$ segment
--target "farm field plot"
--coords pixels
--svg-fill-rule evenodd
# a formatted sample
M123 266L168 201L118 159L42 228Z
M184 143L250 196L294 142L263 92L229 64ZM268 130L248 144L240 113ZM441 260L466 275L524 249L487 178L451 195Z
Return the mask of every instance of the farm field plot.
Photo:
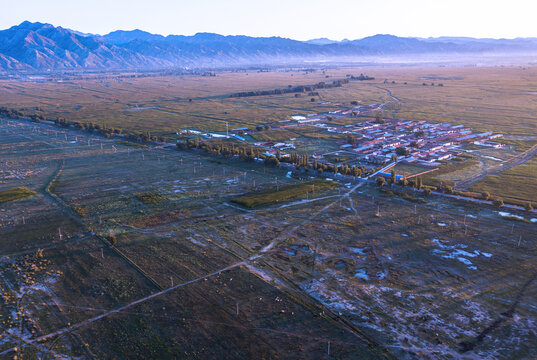
M20 178L16 185L22 186L31 181L38 191L36 198L1 204L3 242L1 259L2 331L1 357L17 355L25 357L59 356L92 358L112 355L118 357L164 358L173 354L191 358L220 358L224 352L231 358L251 358L255 354L265 358L301 358L306 354L324 354L329 341L335 356L348 357L359 351L364 358L390 358L392 353L376 341L362 335L359 330L327 315L321 315L326 307L286 286L279 286L255 270L259 249L267 245L270 239L242 239L227 228L232 224L243 224L248 212L229 205L227 200L257 188L271 187L276 176L281 185L298 181L284 177L285 172L260 165L229 161L218 162L197 153L162 150L132 149L108 139L94 145L77 133L65 132L64 154L40 155L45 160L63 160L55 173L43 178L40 187L35 177ZM47 126L8 122L2 124L2 130L17 131L38 141L48 138ZM13 170L28 166L39 154L24 156L24 147L3 150L21 162L9 164ZM16 243L11 248L6 244L16 238L25 238L33 247ZM278 226L268 225L266 235L279 233ZM21 209L26 209L24 222L19 221ZM51 236L40 237L35 233L36 229ZM80 136L74 144L70 138Z
M497 175L489 175L470 187L474 191L486 191L497 195L507 199L513 199L522 202L529 202L537 203L537 158L534 158L522 164L502 172Z
M471 211L441 202L415 206L400 200L386 200L358 195L352 195L327 210L291 235L282 238L272 252L271 265L309 294L336 311L347 315L349 320L358 325L365 326L376 336L391 336L396 345L423 358L464 358L476 357L510 358L514 352L521 358L531 358L536 353L531 345L516 346L519 335L528 334L535 341L534 319L537 314L532 305L535 301L535 279L534 255L536 238L533 225L518 227L517 234L511 233L510 223L500 221L497 214L493 219L479 211ZM506 321L478 341L479 334L507 311L527 281L530 285L517 311L520 321ZM327 204L319 202L314 206L294 210L292 216L301 219L322 209ZM519 236L526 240L525 245L518 245ZM517 263L517 269L507 266ZM380 208L380 216L375 215Z

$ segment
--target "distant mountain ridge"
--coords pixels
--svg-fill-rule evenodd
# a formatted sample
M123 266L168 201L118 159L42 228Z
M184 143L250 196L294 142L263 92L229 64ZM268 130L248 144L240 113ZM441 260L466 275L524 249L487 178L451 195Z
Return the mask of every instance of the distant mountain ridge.
M83 33L39 22L33 23L27 21L0 32L0 70L33 70L40 71L70 69L87 69L108 70L127 69L150 70L176 68L190 68L274 64L293 64L321 60L382 55L454 54L472 53L519 52L537 52L537 38L503 39L481 39L448 37L423 39L398 37L391 35L376 35L357 40L335 41L323 38L306 41L300 41L278 37L225 36L211 33L201 33L191 36L176 35L162 36L139 30L126 31L118 30L103 36Z

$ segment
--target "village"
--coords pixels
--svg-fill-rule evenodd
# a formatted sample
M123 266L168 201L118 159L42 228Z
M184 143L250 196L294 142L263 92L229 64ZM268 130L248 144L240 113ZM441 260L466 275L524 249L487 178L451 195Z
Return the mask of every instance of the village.
M255 137L247 136L262 131L283 129L290 130L307 127L316 129L320 133L336 135L332 149L327 150L320 146L315 149L319 150L309 155L310 160L333 166L350 165L359 165L373 169L384 165L401 161L431 168L439 166L441 161L449 160L461 154L467 144L500 149L504 144L494 141L504 135L488 132L477 133L467 126L402 119L383 119L379 112L386 104L372 104L332 111L324 114L293 115L284 120L264 125L258 125L256 129L242 128L229 129L225 134L215 133L206 133L195 130L185 130L181 133L207 138L233 138L241 142L252 143L257 147L264 149L263 155L281 158L289 157L293 152L304 152L300 145L308 141L299 141L298 137L292 137L284 141L255 141ZM335 125L332 121L351 118L375 112L377 117L347 125ZM317 141L311 138L311 142Z

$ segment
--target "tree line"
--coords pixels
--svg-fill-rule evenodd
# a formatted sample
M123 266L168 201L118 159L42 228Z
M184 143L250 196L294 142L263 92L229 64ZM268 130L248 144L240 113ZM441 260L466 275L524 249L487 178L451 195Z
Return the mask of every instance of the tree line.
M343 86L345 84L349 83L349 79L342 79L340 80L335 80L330 83L320 82L316 84L312 85L305 85L293 86L289 85L289 87L285 88L269 90L264 90L241 92L235 93L230 95L230 97L250 97L257 96L278 95L292 93L303 93L307 92L311 93L319 89L325 89L339 87Z
M275 155L271 155L264 153L264 149L252 145L231 141L226 141L216 140L204 141L196 138L177 143L177 147L182 150L188 150L197 149L213 155L229 158L236 157L245 161L263 160L267 166L278 166L282 163L287 163L295 166L296 170L314 170L320 173L331 173L357 177L364 176L371 171L361 166L335 165L321 163L316 159L311 162L306 154L300 154L296 152L292 152L289 156L282 156L281 152L277 150Z

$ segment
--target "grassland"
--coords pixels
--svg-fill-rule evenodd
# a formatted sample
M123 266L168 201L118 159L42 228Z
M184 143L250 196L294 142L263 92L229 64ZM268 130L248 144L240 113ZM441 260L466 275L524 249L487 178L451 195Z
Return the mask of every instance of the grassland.
M534 158L523 164L516 166L497 175L490 175L470 187L471 190L479 192L486 191L490 193L501 197L509 201L516 201L517 205L530 201L537 205L537 158Z
M309 96L296 98L291 94L229 99L228 94L241 91L272 89L292 85L302 85L342 78L347 74L363 73L364 69L348 69L308 72L218 73L216 77L186 76L170 76L124 79L94 80L72 80L59 83L51 82L40 83L0 81L1 105L51 117L62 117L72 121L91 122L121 128L127 131L149 131L157 135L169 135L182 128L198 128L210 130L225 130L226 121L232 127L254 127L258 124L283 120L294 114L336 110L339 105L355 101L365 104L393 101L384 114L416 120L462 124L481 130L526 135L537 135L535 115L537 111L537 96L532 90L537 84L537 67L476 68L368 68L369 75L375 76L377 80L364 82L352 81L340 88L320 89L317 101L312 103ZM442 78L443 87L423 85L423 77ZM401 103L389 97L386 90L390 91ZM384 79L390 80L386 85Z
M155 135L172 136L177 130L188 128L225 131L227 122L231 128L238 127L247 127L254 128L258 124L264 124L286 119L297 112L308 113L333 110L334 105L328 103L323 105L320 100L312 103L309 96L297 98L292 94L276 95L247 98L229 98L230 94L242 91L271 89L296 85L303 85L343 78L348 72L344 70L320 72L218 73L216 77L188 76L171 76L125 79L95 80L74 80L57 83L51 82L40 83L10 82L0 82L0 95L2 99L2 106L19 109L29 113L36 113L52 118L61 117L70 121L89 122L134 132L150 132ZM376 102L384 93L380 90L357 84L349 97L353 101L355 95L368 102Z
M0 192L0 203L1 203L18 200L30 197L36 195L36 193L35 192L24 187L18 187L10 189L1 191Z
M453 186L457 179L463 179L474 173L479 172L480 169L478 161L471 159L467 159L463 161L446 161L441 164L436 171L430 172L421 176L424 184L437 187L448 186Z
M409 163L399 163L393 167L390 171L393 169L396 173L398 175L404 176L408 178L421 173L436 169L433 167L428 167L417 165L416 165Z
M332 181L315 179L315 180L274 188L260 192L250 193L233 199L233 202L249 208L253 208L265 205L288 200L299 197L303 197L309 194L315 195L328 189L332 189L337 187L337 182Z

